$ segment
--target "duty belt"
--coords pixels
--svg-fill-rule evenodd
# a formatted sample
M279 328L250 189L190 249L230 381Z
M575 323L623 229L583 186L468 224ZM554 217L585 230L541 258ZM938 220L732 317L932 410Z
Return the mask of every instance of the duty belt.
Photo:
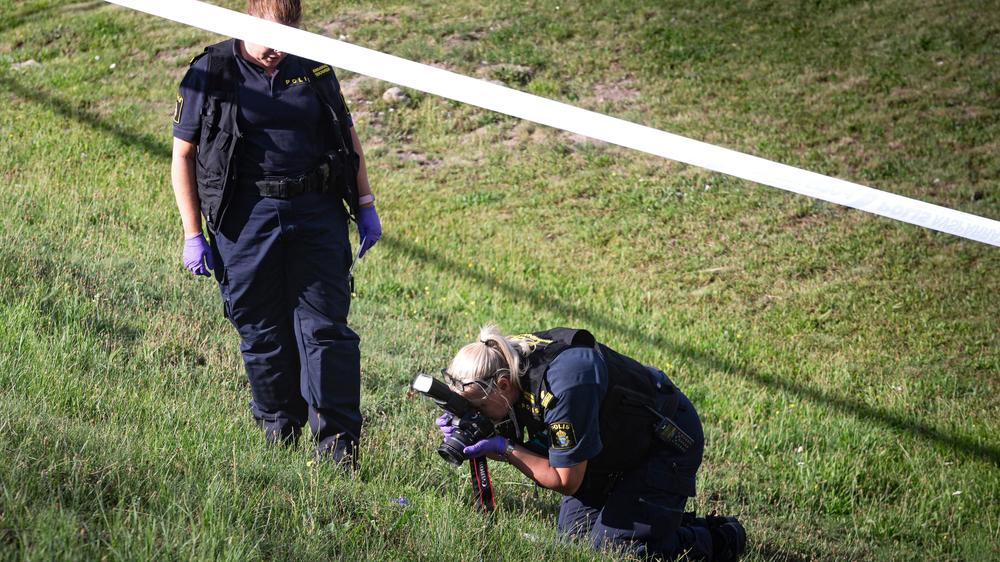
M324 163L312 171L297 177L267 177L259 179L248 179L240 183L255 186L260 196L265 197L284 199L289 199L305 193L314 192L324 192L328 189L329 165Z

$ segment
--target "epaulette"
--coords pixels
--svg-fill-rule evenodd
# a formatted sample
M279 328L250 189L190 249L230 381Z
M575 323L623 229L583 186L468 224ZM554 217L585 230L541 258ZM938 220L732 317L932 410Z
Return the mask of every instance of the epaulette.
M312 65L317 64L313 61L307 61L308 65L312 67L310 71L313 77L318 79L327 75L332 75L332 70L330 66L326 64L319 64L315 66Z

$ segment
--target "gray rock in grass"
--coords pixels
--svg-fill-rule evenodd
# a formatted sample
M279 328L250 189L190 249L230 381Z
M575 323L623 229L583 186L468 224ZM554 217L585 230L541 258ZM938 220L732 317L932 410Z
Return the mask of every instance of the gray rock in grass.
M385 102L391 105L396 105L405 103L409 100L409 96L399 87L391 87L383 93L382 98Z

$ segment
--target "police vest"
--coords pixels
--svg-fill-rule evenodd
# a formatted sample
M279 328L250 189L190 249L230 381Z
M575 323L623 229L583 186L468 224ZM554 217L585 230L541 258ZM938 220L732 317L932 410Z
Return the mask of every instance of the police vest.
M574 347L592 348L602 357L607 367L608 379L607 391L597 412L602 449L598 455L588 461L587 472L606 473L623 471L638 466L646 457L654 444L653 429L659 418L648 408L652 408L664 416L674 417L679 399L679 390L666 378L658 384L646 366L599 343L588 331L565 328L554 329L511 338L529 343L531 350L527 356L528 366L521 378L522 398L514 408L517 423L527 431L529 439L535 440L547 431L549 442L560 439L558 427L550 427L544 422L545 411L553 406L558 399L551 391L548 370L553 360L565 350Z
M237 122L238 88L241 77L234 51L235 38L209 46L192 60L192 64L203 56L208 56L207 84L204 105L201 110L201 127L198 144L196 178L201 210L212 230L217 231L235 188L235 160L239 153L241 136ZM332 188L338 191L348 205L349 214L356 217L357 205L357 189L356 180L360 159L353 146L349 122L349 114L330 66L302 58L310 73L309 83L320 99L328 118L324 134Z

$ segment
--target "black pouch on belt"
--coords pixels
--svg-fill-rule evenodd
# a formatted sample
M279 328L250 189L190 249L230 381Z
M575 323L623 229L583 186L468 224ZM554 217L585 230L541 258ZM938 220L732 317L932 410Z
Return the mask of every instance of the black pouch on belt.
M342 145L339 149L333 150L326 153L326 162L329 167L329 174L327 178L328 189L341 197L344 202L347 213L352 220L356 220L359 206L358 200L357 174L359 157Z

